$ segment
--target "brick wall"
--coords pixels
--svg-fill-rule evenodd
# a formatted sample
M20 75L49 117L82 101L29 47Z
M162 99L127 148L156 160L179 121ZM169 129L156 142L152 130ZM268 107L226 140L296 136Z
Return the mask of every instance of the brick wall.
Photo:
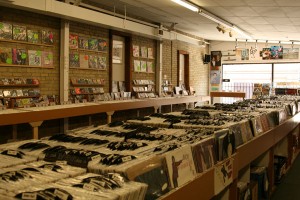
M7 42L0 42L1 47L19 48L23 49L32 50L51 50L53 53L53 69L49 69L40 67L36 67L32 68L26 67L0 66L0 78L4 77L11 78L9 77L22 78L36 78L40 80L40 84L39 88L42 95L59 95L59 49L60 45L59 41L60 35L60 21L59 19L43 15L8 8L0 7L0 21L7 22L11 24L26 26L28 28L40 30L45 29L53 31L54 35L54 43L53 47L40 46L36 45L23 44Z
M106 53L98 53L86 51L82 51L78 52L81 54L92 55L98 54L97 55L105 56L107 59L107 68L106 70L86 69L75 69L73 68L69 70L69 77L70 79L74 78L79 79L77 78L88 79L104 79L105 81L104 90L105 92L109 92L109 69L108 50L108 46L107 49ZM88 38L105 39L108 43L109 33L108 29L105 29L101 27L91 26L91 25L73 22L71 22L70 25L70 33L76 34L80 36L83 36ZM70 50L70 52L74 52L74 50ZM71 84L70 87L72 87Z
M153 62L153 63L155 67L156 61L155 59L135 58L132 59L132 60L131 67L132 65L131 71L132 69L132 79L135 80L151 80L155 82L155 73L144 73L134 72L133 61L134 59L146 61ZM132 35L132 43L133 45L137 45L141 48L143 46L144 46L148 48L152 48L153 50L153 55L155 58L156 52L156 42L155 40L139 36ZM132 56L132 51L131 54Z
M208 73L208 64L203 64L203 60L204 54L208 53L208 48L203 48L183 42L179 41L171 41L163 40L163 49L162 56L163 54L162 68L163 66L162 72L162 76L167 75L167 79L175 86L177 85L177 78L178 80L177 71L178 71L177 64L177 50L181 50L185 51L189 53L190 64L189 68L190 80L190 84L195 90L197 95L208 95L208 82L209 78Z

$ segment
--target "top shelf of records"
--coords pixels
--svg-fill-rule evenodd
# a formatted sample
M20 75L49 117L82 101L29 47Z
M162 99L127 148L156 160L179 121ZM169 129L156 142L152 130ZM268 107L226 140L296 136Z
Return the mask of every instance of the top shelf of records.
M78 34L70 33L69 36L69 48L73 50L79 50L83 51L94 52L107 53L108 48L108 43L106 39L100 38L96 38L94 37L90 38L86 36L79 36Z
M10 78L12 79L6 78L0 78L0 87L35 87L39 86L39 80L34 78L34 79L17 78Z
M153 48L144 46L139 47L141 46L137 45L133 45L132 49L133 53L133 57L138 58L154 59L153 54Z
M16 43L45 46L53 46L54 44L54 32L48 29L37 30L39 29L13 24L12 24L5 22L0 22L0 41Z

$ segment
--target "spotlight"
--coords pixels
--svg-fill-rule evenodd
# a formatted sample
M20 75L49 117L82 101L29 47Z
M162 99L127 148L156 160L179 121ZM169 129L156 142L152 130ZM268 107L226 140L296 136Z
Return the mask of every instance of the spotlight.
M230 38L231 36L232 38L233 34L230 30L229 35Z
M222 29L221 28L223 35L226 31L224 27Z
M221 29L220 25L219 25L216 27L219 32L223 31L222 30L222 27Z

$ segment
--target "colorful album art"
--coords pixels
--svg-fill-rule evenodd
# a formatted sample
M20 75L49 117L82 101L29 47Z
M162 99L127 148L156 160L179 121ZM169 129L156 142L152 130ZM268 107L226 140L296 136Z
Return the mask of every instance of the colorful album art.
M50 30L42 30L42 42L43 44L47 44L51 45L54 44L54 33Z
M29 66L41 66L42 64L42 52L38 50L28 50L28 54Z
M0 64L12 64L12 48L2 47L0 47Z
M283 48L283 59L299 59L299 48Z
M141 70L141 61L139 60L134 60L134 72L140 72Z
M89 50L98 51L98 40L94 38L89 38L88 42Z
M211 70L210 73L210 83L213 84L220 84L220 78L221 80L220 74L220 70Z
M263 48L260 54L263 60L267 60L271 59L271 49L269 48Z
M25 41L27 40L26 33L26 28L25 26L13 25L13 40Z
M107 65L107 60L105 56L98 56L98 68L101 69L106 69Z
M74 34L69 34L69 48L72 49L78 49L78 35Z
M133 57L139 57L140 56L139 47L138 45L133 45Z
M51 51L43 51L42 56L42 66L47 67L52 67L53 65L53 52Z
M153 62L147 62L147 72L150 73L154 73L154 66Z
M249 49L237 49L236 52L237 57L241 59L239 60L249 60Z
M141 72L147 72L147 63L148 62L144 61L139 62L141 63Z
M21 49L13 48L12 51L12 56L13 64L18 65L26 65L27 57L27 51L25 49Z
M90 68L97 69L98 67L98 56L96 55L89 55L88 63L89 67Z
M107 51L108 44L107 40L103 39L98 39L98 51Z
M78 38L79 42L79 48L82 49L89 49L89 45L88 40L89 42L88 38L79 36L79 40Z
M147 47L143 46L141 48L141 57L143 58L147 58L147 49L148 51Z
M77 53L70 53L69 58L69 67L72 68L78 68L80 67L79 54Z
M271 52L271 59L283 59L283 47L281 46L271 46L270 50Z
M153 57L153 48L148 48L148 58L152 59Z
M0 22L0 39L9 40L13 39L12 38L12 25L8 23L2 22Z
M40 43L40 38L41 40L40 34L41 33L37 30L27 29L27 41L31 43Z

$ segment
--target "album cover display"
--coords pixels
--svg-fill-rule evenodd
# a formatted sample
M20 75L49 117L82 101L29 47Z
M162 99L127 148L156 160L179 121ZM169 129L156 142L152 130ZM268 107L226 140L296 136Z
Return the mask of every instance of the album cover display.
M191 149L192 148L188 145L172 151L167 152L165 155L165 160L168 171L169 179L171 186L171 188L175 188L179 187L188 182L194 179L196 175L196 171L192 153Z
M80 36L79 37L78 41L79 39L79 47L80 49L84 49L88 50L89 48L89 42L88 38Z
M98 39L93 38L89 38L88 41L89 50L98 51Z
M12 51L12 56L13 64L18 65L26 65L27 59L27 51L24 49L19 49L13 48Z
M107 51L108 44L107 40L103 39L98 39L98 51Z
M79 63L80 61L80 68L89 68L89 56L85 54L80 54Z
M12 38L12 25L8 23L2 22L0 22L0 39L9 40L13 39Z
M27 40L26 33L26 28L25 26L13 25L13 40L25 41Z
M141 65L141 70L139 71L143 72L147 72L147 62L145 61L140 61Z
M153 59L154 58L153 55L153 48L148 48L148 58Z
M27 41L31 43L40 43L41 41L40 32L38 30L28 29L27 30Z
M42 66L42 52L38 50L28 50L28 55L29 65L32 66Z
M147 72L150 73L154 73L154 67L153 62L147 62Z
M148 51L147 47L143 46L141 48L141 57L143 58L147 58L148 57L147 54L147 49Z
M96 55L89 55L88 60L88 64L89 68L97 69L98 67L98 56Z
M78 35L74 34L69 34L69 48L72 49L78 49Z
M53 52L51 51L43 51L42 54L42 66L47 67L52 67L53 65Z
M98 68L101 69L106 69L107 65L107 61L105 56L99 56L97 57L98 61Z
M80 67L79 54L77 53L71 53L69 56L69 67L72 68L78 68Z
M134 60L134 72L140 72L141 70L141 61L139 60Z
M54 44L54 33L50 30L42 30L42 42L43 44L47 44L51 45Z
M12 64L12 50L11 48L1 47L0 48L0 64Z
M139 47L138 45L133 45L133 57L139 57L140 56L140 52Z

